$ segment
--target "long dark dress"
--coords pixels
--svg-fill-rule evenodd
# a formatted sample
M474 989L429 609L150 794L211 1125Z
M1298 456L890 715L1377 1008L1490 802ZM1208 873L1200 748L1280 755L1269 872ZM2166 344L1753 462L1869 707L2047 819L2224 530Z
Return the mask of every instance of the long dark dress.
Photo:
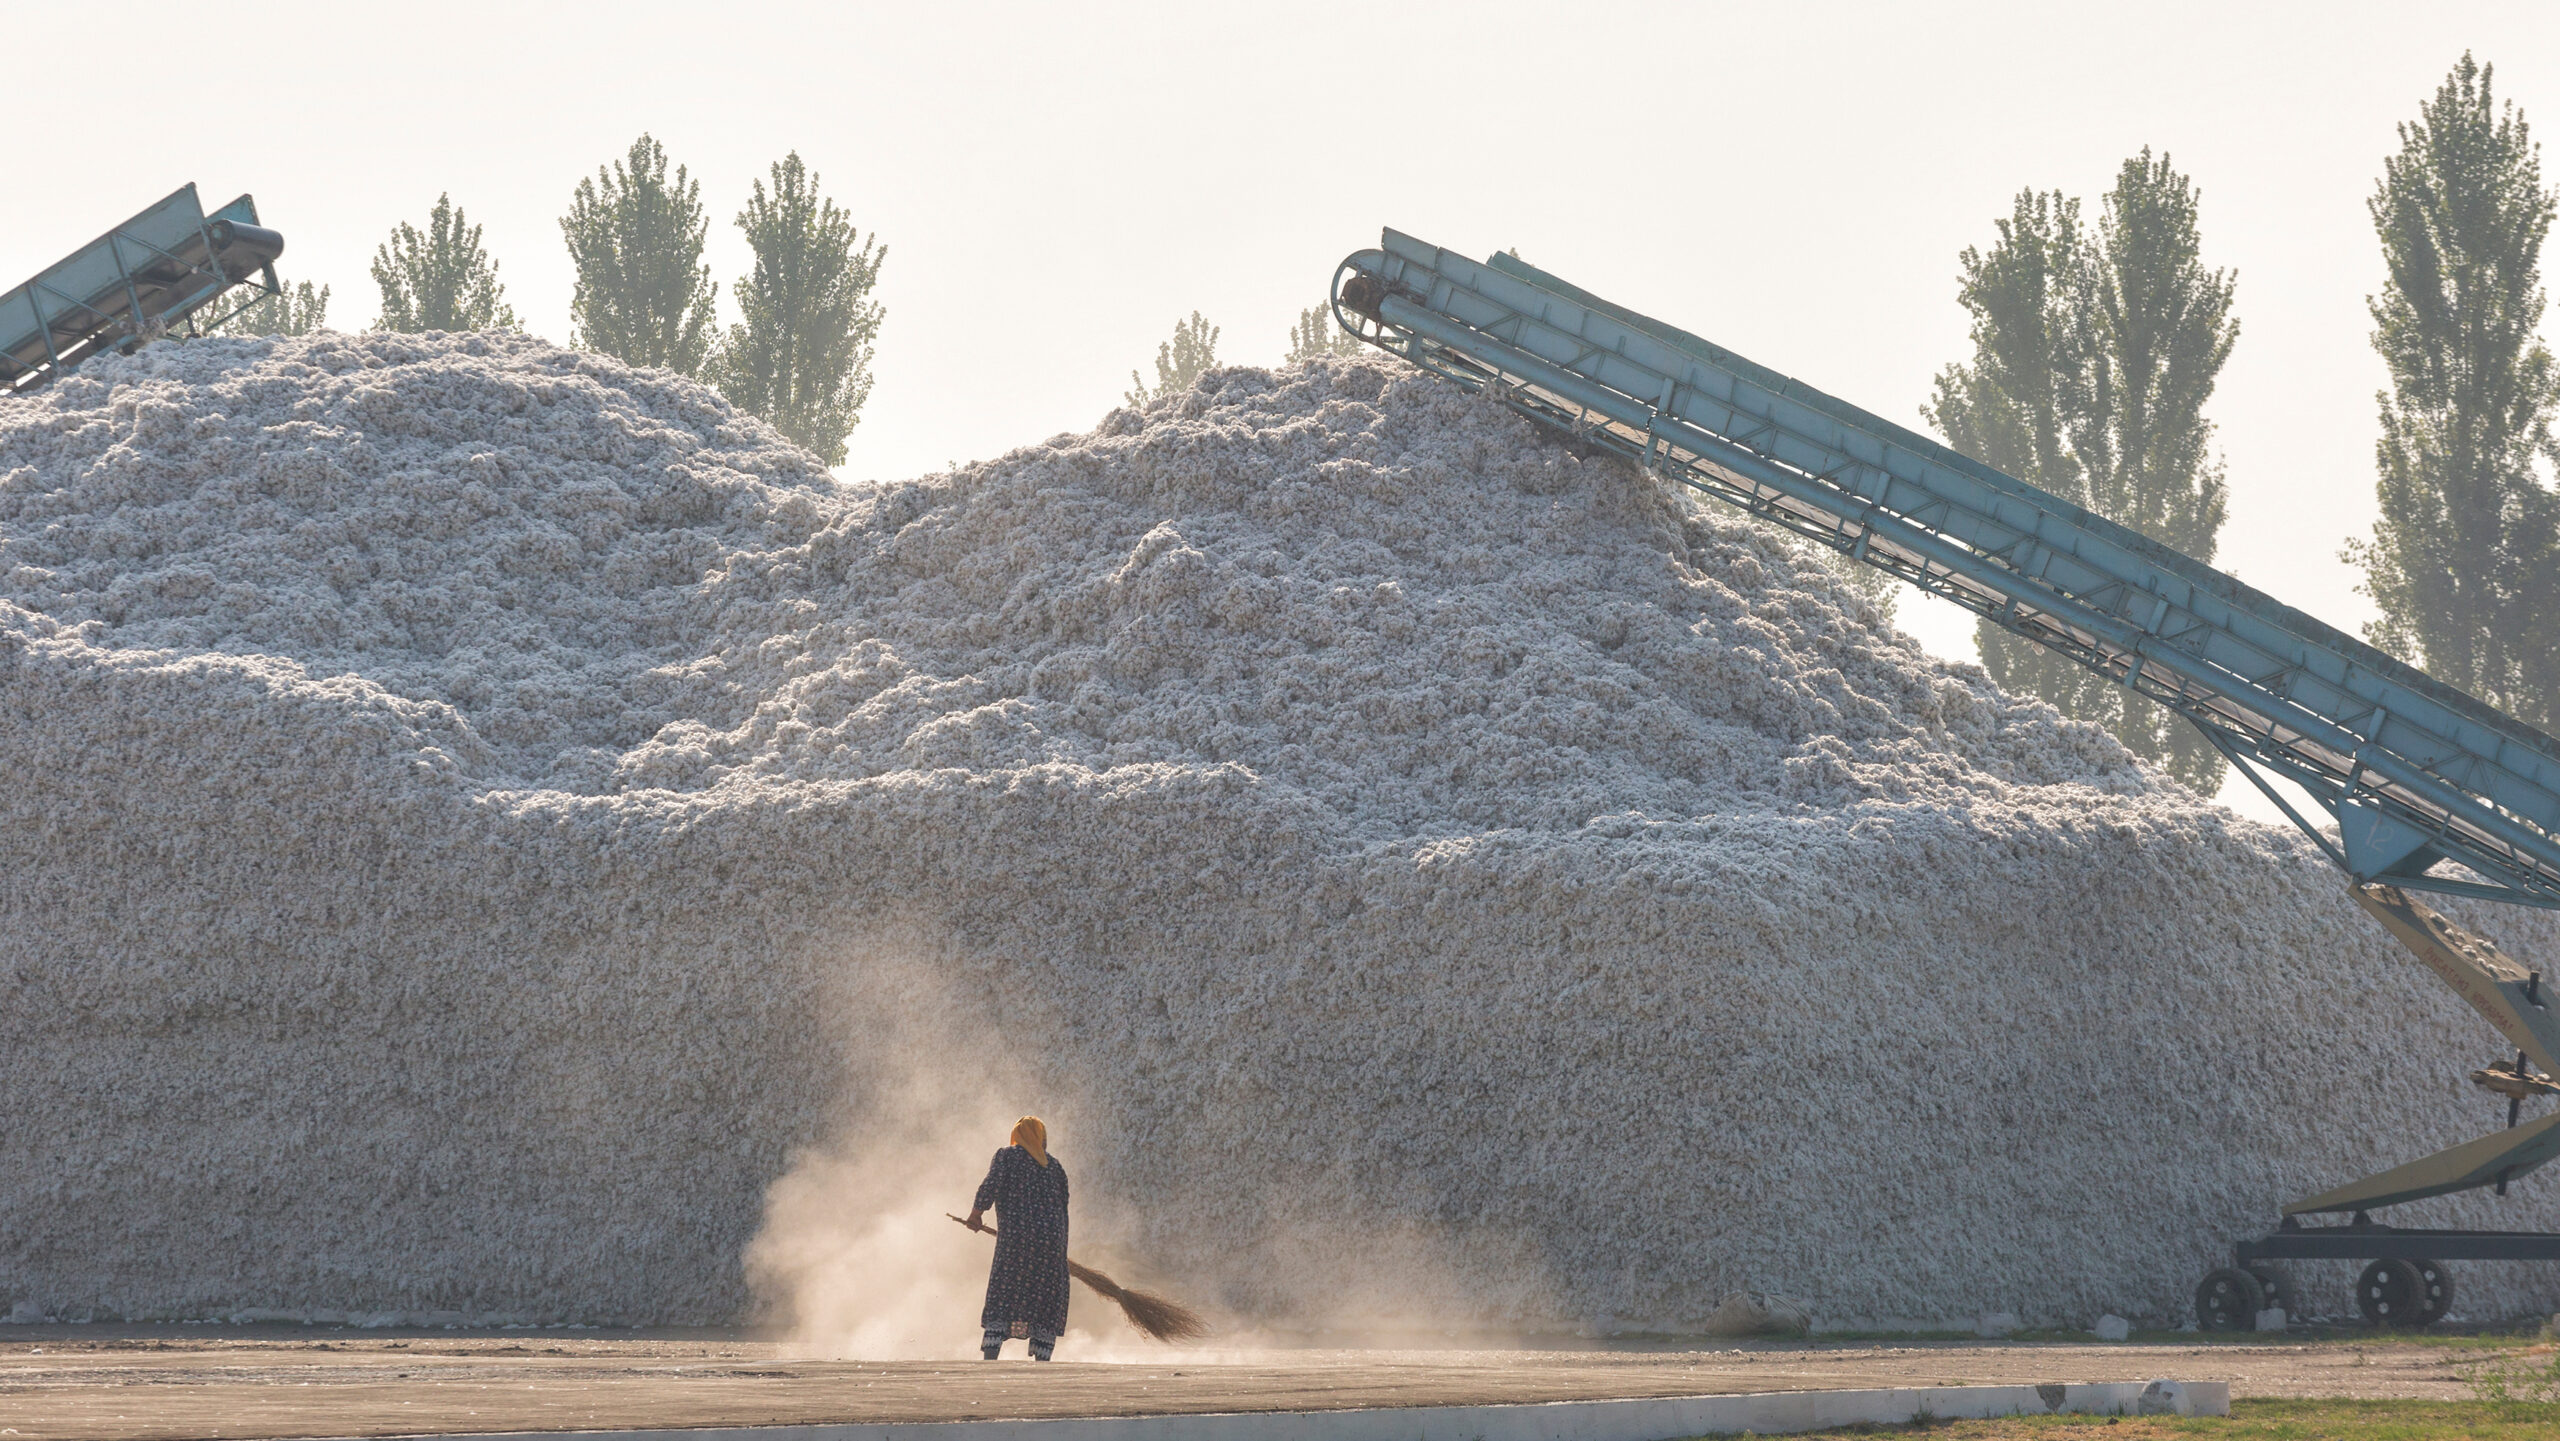
M1034 1335L1056 1336L1064 1331L1068 1306L1068 1178L1054 1153L1044 1167L1019 1145L996 1151L986 1178L975 1193L974 1209L996 1211L999 1233L980 1324L989 1331L1003 1331L1022 1320Z

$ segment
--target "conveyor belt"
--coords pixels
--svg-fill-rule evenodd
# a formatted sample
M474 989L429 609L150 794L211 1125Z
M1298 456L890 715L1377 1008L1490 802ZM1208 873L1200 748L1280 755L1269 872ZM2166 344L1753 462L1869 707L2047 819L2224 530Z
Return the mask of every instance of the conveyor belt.
M2560 908L2560 742L2204 564L1887 421L1687 333L1604 301L1507 255L1482 263L1390 230L1380 248L1351 255L1335 274L1334 312L1351 333L1471 388L1489 388L1517 409L1962 605L2184 715L2356 880ZM2270 774L2296 781L2338 824L2335 837L2266 782ZM2432 874L2447 859L2470 869L2471 877Z
M263 295L280 291L272 263L283 250L283 236L258 225L254 201L246 194L208 217L202 211L192 182L22 284L0 294L0 395L41 385L98 353L161 333L219 299L235 285L259 276Z

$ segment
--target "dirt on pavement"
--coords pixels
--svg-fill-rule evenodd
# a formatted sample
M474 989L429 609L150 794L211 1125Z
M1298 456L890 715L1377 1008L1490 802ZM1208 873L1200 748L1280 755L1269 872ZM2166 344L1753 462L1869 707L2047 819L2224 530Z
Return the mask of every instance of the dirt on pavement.
M1378 1349L1165 1350L1152 1363L864 1361L807 1358L773 1341L716 1333L550 1331L409 1333L284 1327L0 1328L0 1441L295 1437L1319 1409L1547 1401L1869 1386L2122 1381L2161 1377L2232 1382L2235 1396L2464 1398L2463 1351L2394 1341L2153 1344L1874 1342L1733 1343L1713 1349L1574 1350Z

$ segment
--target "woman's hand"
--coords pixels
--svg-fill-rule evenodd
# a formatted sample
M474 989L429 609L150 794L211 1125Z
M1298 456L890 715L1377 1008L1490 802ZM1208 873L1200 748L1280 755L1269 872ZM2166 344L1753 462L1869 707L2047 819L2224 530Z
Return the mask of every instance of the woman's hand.
M965 1224L974 1231L984 1232L987 1228L983 1224L983 1210L974 1209L966 1219Z

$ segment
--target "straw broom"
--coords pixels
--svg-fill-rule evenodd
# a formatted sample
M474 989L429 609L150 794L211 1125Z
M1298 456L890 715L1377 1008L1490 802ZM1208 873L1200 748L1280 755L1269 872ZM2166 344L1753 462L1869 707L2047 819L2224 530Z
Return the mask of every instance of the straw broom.
M1143 1334L1160 1341L1199 1339L1207 1335L1210 1328L1198 1314L1170 1299L1120 1285L1105 1274L1069 1258L1068 1268L1072 1276L1120 1307L1128 1321ZM993 1236L1000 1234L997 1228L981 1224L972 1228ZM947 1217L964 1226L970 1225L967 1219L946 1212Z

